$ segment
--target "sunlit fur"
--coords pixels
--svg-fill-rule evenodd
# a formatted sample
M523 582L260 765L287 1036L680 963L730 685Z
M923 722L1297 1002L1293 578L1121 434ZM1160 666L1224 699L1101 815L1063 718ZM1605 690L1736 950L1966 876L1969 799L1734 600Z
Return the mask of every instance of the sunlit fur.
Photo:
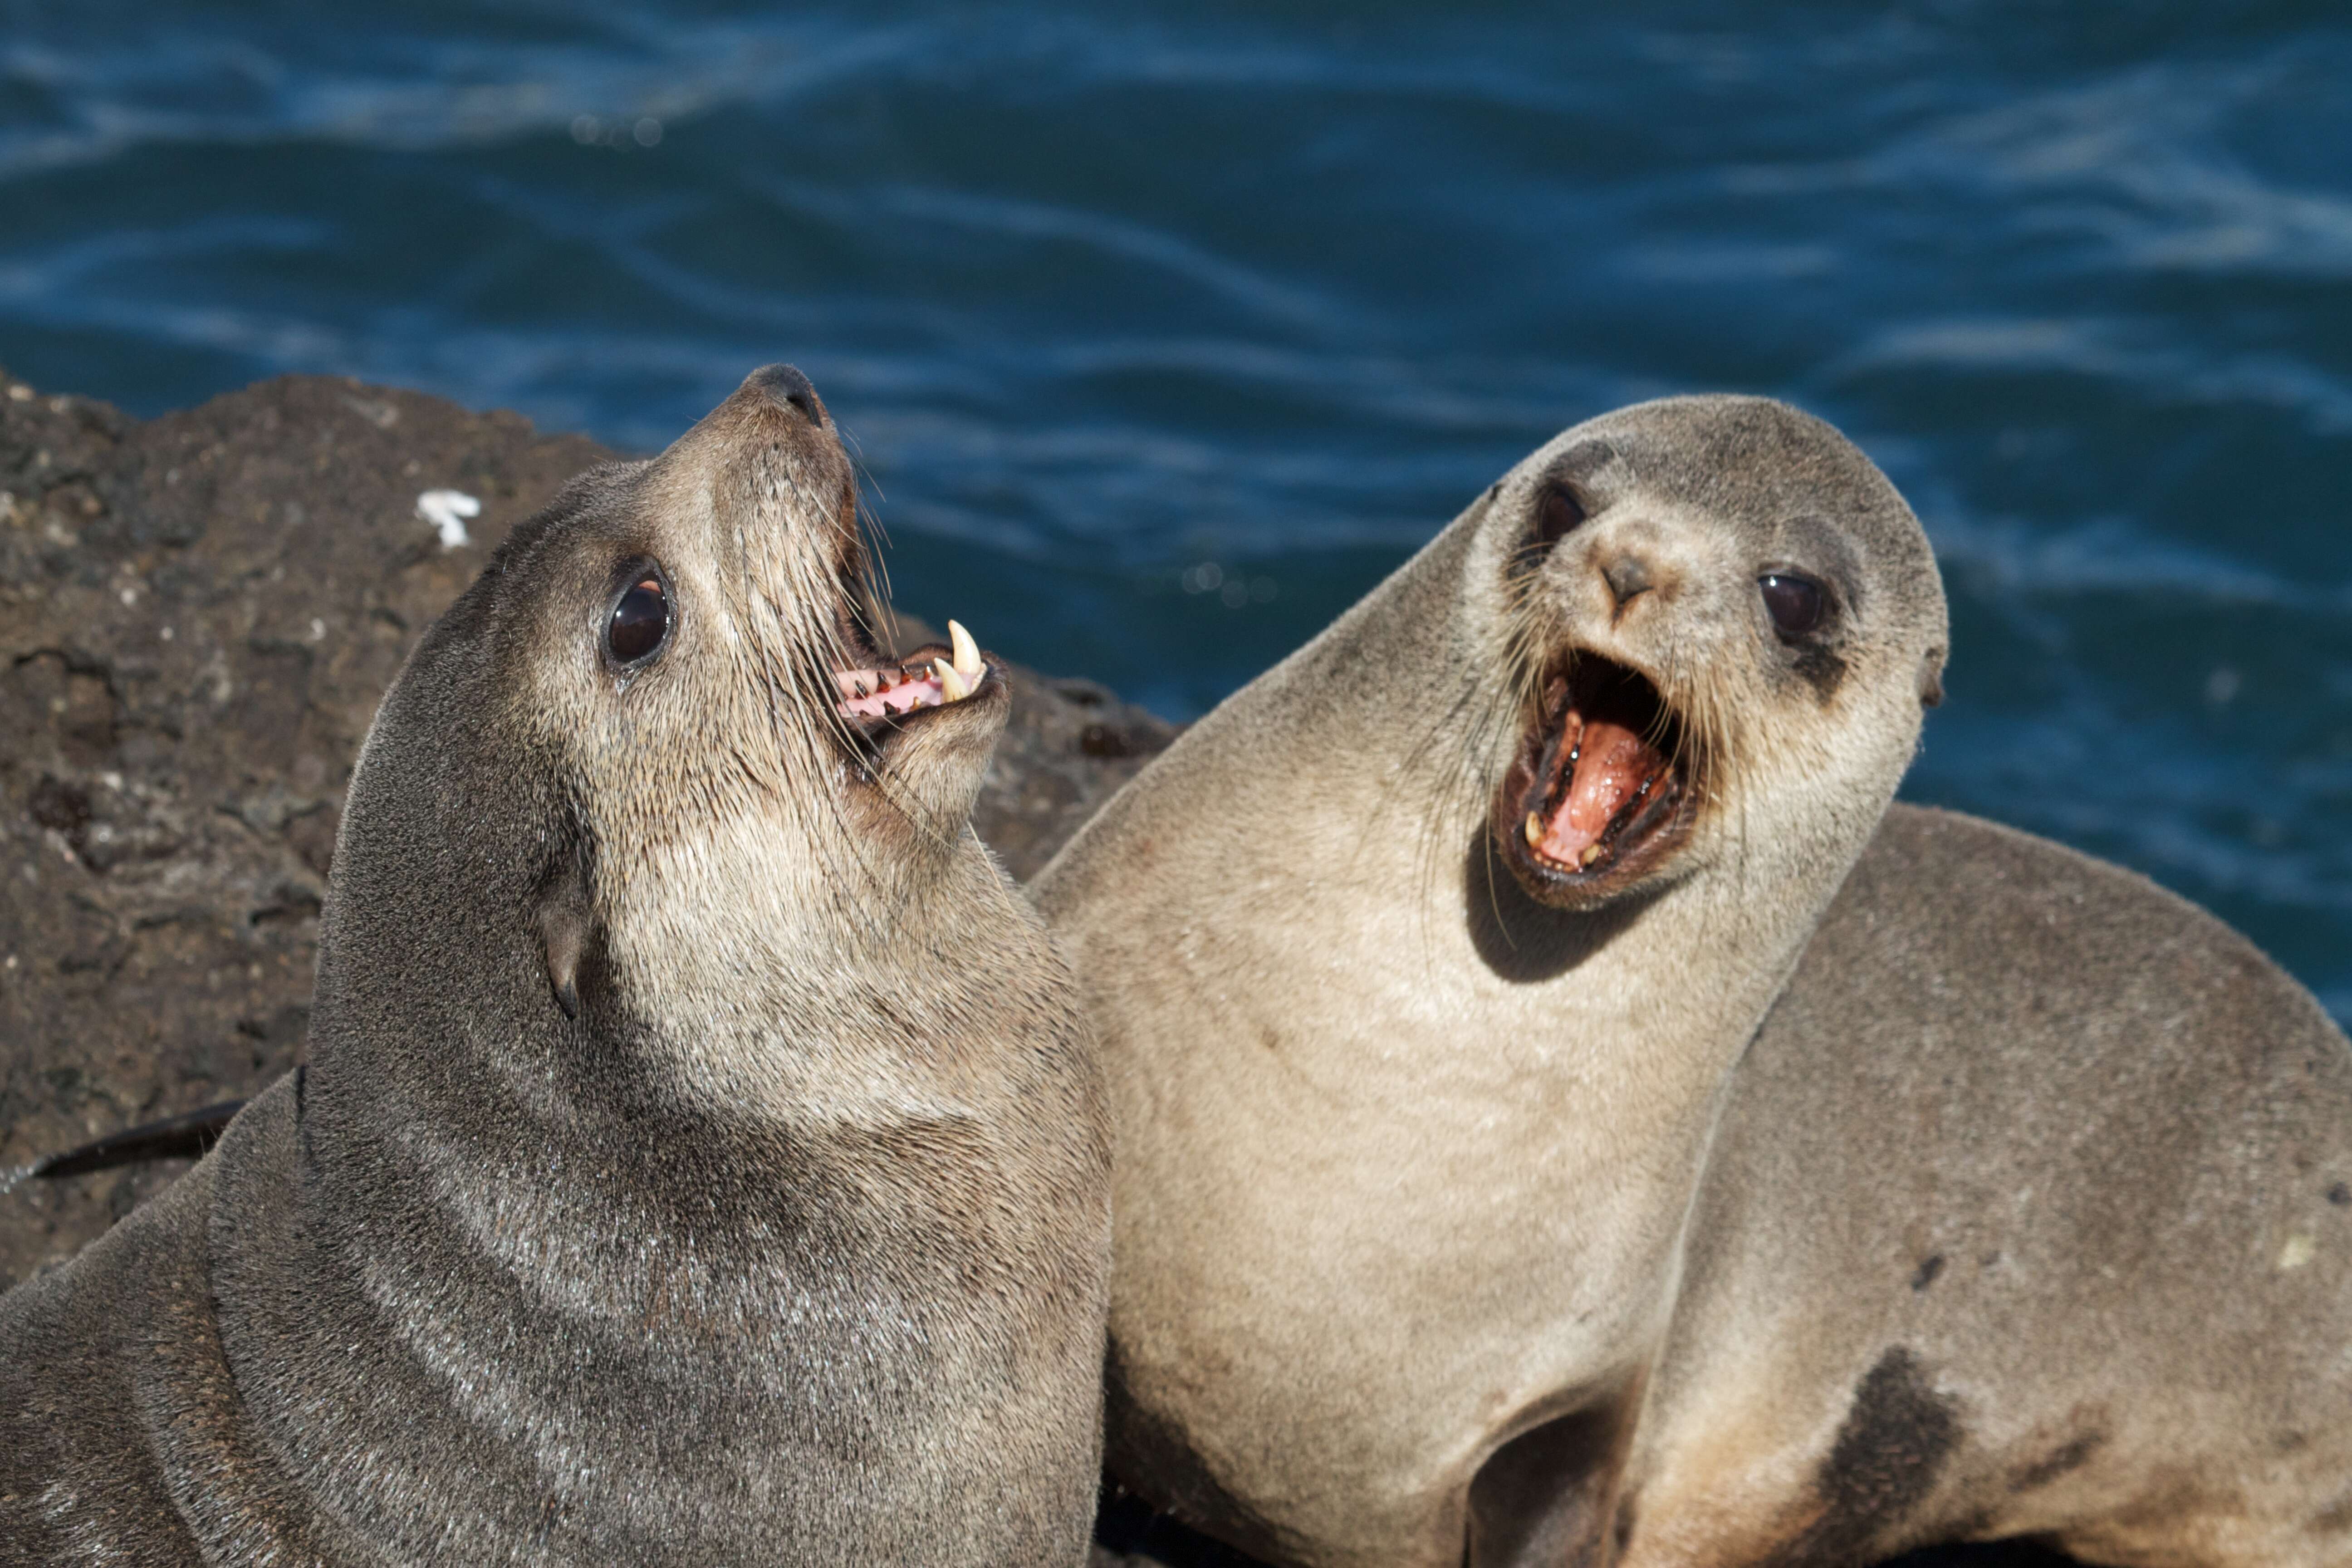
M1736 1072L1693 1211L1675 1318L1629 1458L1623 1568L1880 1562L1936 1542L2026 1535L2061 1546L2079 1561L2149 1568L2321 1568L2352 1552L2352 1048L2311 995L2221 922L2132 873L1994 824L1897 803L1843 887Z
M1541 1423L1583 1417L1600 1518L1674 1305L1685 1218L1727 1076L1909 761L1947 634L1941 592L1925 536L1886 479L1828 426L1763 399L1698 398L1644 405L1578 426L1525 461L1335 626L1199 723L1085 827L1034 886L1087 991L1118 1107L1110 1425L1113 1469L1193 1521L1278 1562L1455 1566L1474 1540L1472 1481L1500 1444ZM1690 831L1670 856L1590 910L1547 907L1502 873L1490 806L1549 668L1578 649L1643 671L1678 716L1696 798ZM1763 570L1798 565L1837 583L1848 612L1832 636L1843 679L1809 680L1771 629L1755 584ZM1526 549L1540 489L1571 458L1594 501L1589 519L1537 557ZM1609 549L1645 551L1656 586L1619 611L1599 570Z
M1108 1223L1106 1109L1066 972L965 817L1006 711L1003 683L869 739L839 721L831 670L868 663L846 617L844 579L856 577L853 474L827 418L785 404L760 374L658 458L591 472L529 522L421 644L382 706L351 788L326 907L307 1068L255 1101L196 1172L73 1264L0 1306L0 1538L102 1546L142 1561L532 1563L1079 1563L1096 1483ZM604 619L636 561L658 563L676 610L668 642L626 673L604 657Z

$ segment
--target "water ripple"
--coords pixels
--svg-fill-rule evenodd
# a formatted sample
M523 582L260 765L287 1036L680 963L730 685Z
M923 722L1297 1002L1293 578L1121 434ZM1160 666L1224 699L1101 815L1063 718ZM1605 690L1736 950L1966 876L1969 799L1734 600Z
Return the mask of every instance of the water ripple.
M601 0L277 7L195 22L159 5L0 6L0 363L40 384L114 396L144 415L290 369L401 382L644 449L661 446L761 360L793 358L823 386L876 489L910 608L949 593L1028 662L1096 675L1179 716L1195 712L1315 631L1523 453L1575 419L1656 393L1728 387L1788 395L1851 429L1913 498L1939 551L1955 617L1951 691L1907 788L2114 855L2221 909L2341 1006L2352 996L2352 568L2343 478L2352 456L2351 28L2326 6L2024 11L1979 0L1891 12L1810 0L1760 15L1726 0L1576 21L1510 5L1320 12L1233 6L808 8L767 16Z

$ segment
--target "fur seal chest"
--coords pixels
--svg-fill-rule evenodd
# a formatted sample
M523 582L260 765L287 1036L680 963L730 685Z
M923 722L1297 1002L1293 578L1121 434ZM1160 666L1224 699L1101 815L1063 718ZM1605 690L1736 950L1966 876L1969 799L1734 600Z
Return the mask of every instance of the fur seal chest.
M1079 1563L1094 1507L1108 1228L1107 1109L1067 977L1030 913L965 820L1009 702L1003 678L963 634L903 667L881 659L863 621L856 480L828 414L798 371L764 369L658 458L590 471L526 524L421 644L384 700L357 765L332 870L306 1067L255 1101L192 1174L60 1270L0 1299L0 1536L37 1562Z
M1340 622L1189 731L1083 829L1034 886L1087 989L1118 1110L1109 1424L1114 1472L1192 1521L1259 1554L1317 1563L1446 1564L1601 1559L1641 1409L1672 1327L1687 1217L1729 1072L1894 793L1937 684L1948 634L1927 541L1885 478L1827 425L1759 398L1694 398L1641 405L1575 427L1528 459Z

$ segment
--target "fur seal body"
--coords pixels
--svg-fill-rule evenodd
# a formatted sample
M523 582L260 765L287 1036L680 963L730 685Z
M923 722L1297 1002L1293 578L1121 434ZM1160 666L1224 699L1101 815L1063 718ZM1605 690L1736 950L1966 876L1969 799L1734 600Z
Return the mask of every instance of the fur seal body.
M1759 398L1695 398L1644 405L1575 427L1528 459L1339 623L1193 727L1085 826L1034 887L1086 986L1118 1110L1109 1411L1113 1471L1181 1516L1263 1556L1339 1565L1583 1561L1605 1560L1638 1423L1673 1326L1689 1212L1729 1072L1889 801L1937 687L1947 622L1931 552L1909 510L1871 463L1821 421Z
M2352 1050L2309 994L2220 921L2129 872L1969 816L1896 805L1851 875L1738 1072L1696 1211L1675 1324L1635 1441L1622 1563L1633 1564L1868 1563L1929 1542L2030 1536L2099 1563L2300 1568L2352 1562Z
M385 699L358 762L333 866L306 1067L255 1100L194 1172L68 1265L0 1299L0 1532L19 1562L1079 1563L1094 1507L1107 1246L1107 1110L1066 972L965 819L1009 699L966 636L916 670L882 666L861 620L855 478L828 416L799 372L764 370L657 459L591 471L515 535L418 648Z

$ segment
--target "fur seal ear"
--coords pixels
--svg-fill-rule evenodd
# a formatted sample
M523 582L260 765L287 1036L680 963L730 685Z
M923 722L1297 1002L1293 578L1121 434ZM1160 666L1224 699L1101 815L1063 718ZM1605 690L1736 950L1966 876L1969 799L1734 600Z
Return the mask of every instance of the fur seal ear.
M1936 708L1945 700L1941 677L1947 656L1946 647L1938 646L1929 649L1923 665L1920 684L1920 700L1923 708Z
M534 923L542 945L547 973L553 994L567 1018L577 1019L581 1008L576 981L593 933L594 919L585 870L577 853L565 856L537 894Z

